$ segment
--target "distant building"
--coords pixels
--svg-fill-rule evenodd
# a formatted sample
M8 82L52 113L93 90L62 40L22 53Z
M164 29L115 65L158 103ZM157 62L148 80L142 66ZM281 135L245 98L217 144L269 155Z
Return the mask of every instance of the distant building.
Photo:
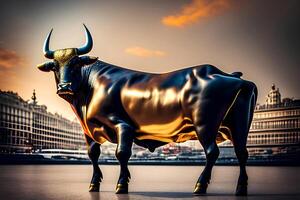
M250 131L247 144L250 155L270 155L274 156L279 155L299 155L300 151L300 99L294 100L289 98L285 98L281 100L281 95L278 88L276 89L274 84L273 84L270 91L267 96L265 105L257 105L255 111L250 129Z
M248 137L247 146L249 154L252 157L280 157L296 157L300 155L300 100L295 100L288 98L281 99L281 95L278 88L273 84L269 93L267 94L266 103L262 105L257 104L255 109L252 123L250 129ZM232 143L228 141L220 146L227 147L232 147Z
M47 111L47 107L44 105L37 105L35 90L31 101L24 101L17 93L0 91L0 153L31 152L40 149L65 149L76 150L85 148L85 142L83 133L80 124L75 121L71 121L57 114L53 114Z

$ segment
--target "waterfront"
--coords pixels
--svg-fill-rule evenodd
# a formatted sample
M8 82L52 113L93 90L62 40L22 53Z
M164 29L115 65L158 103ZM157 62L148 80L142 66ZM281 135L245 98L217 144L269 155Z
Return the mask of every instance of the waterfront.
M116 165L105 165L101 166L104 177L101 187L101 193L88 193L88 187L92 172L92 167L89 165L0 165L0 195L1 199L63 199L100 199L119 200L128 199L132 200L139 199L236 199L300 199L300 180L299 167L260 167L248 166L249 186L249 197L235 197L234 193L239 172L239 168L235 166L215 166L213 171L211 183L209 186L207 196L193 196L192 191L203 166L137 166L133 165L129 166L131 172L132 178L129 188L129 195L115 195L114 190L117 180L120 168Z

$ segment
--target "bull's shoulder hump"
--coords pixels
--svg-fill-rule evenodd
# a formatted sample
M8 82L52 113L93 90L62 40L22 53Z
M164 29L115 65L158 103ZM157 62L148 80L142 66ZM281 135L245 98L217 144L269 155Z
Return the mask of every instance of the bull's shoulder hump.
M201 65L193 67L193 72L196 76L201 78L202 77L204 78L210 75L217 74L226 75L226 73L214 66L213 65L205 64L206 65Z

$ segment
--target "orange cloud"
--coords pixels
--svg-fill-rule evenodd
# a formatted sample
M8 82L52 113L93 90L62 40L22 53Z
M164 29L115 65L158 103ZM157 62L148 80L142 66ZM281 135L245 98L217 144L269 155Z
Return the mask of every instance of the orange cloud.
M130 47L125 49L125 52L132 55L142 57L161 57L166 55L166 53L162 51L158 50L152 50L141 47L135 46L137 47Z
M14 51L8 50L9 49L0 48L0 69L8 69L13 67L22 65L24 64L24 60Z
M162 18L162 23L167 26L180 27L184 27L184 26L193 24L204 18L206 18L214 16L220 14L231 7L231 0L193 0L192 2L183 6L179 14L172 15L168 16Z

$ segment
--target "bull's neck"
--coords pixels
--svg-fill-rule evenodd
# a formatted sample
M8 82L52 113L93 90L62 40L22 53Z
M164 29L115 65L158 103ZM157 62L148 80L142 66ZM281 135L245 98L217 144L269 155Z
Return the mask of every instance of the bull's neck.
M95 77L96 79L98 74L99 76L99 70L100 72L104 64L100 61L98 61L93 64L88 66L82 67L80 73L79 85L78 89L76 93L76 98L74 98L72 105L76 107L76 108L79 106L87 105L87 104L92 96L94 88L94 84L93 84Z
M80 77L80 83L78 89L76 93L76 96L71 104L72 104L73 110L75 107L76 111L84 112L83 110L87 108L90 101L93 95L95 84L95 80L100 76L108 71L113 68L114 69L119 68L117 67L112 65L98 60L99 61L97 61L91 65L87 66L81 68Z
M89 79L93 66L94 65L89 65L91 66L86 66L81 68L80 74L79 85L79 86L76 93L76 98L74 98L74 100L72 104L86 104L87 101L88 103L88 99L91 95L93 88L91 84L90 83Z
M91 66L86 66L81 68L80 73L80 78L76 81L79 81L79 85L76 92L75 91L75 96L72 101L73 102L69 102L73 110L81 122L83 122L82 121L86 114L86 108L89 101L92 95L93 89L93 88L91 85L89 80L93 65L89 65Z

